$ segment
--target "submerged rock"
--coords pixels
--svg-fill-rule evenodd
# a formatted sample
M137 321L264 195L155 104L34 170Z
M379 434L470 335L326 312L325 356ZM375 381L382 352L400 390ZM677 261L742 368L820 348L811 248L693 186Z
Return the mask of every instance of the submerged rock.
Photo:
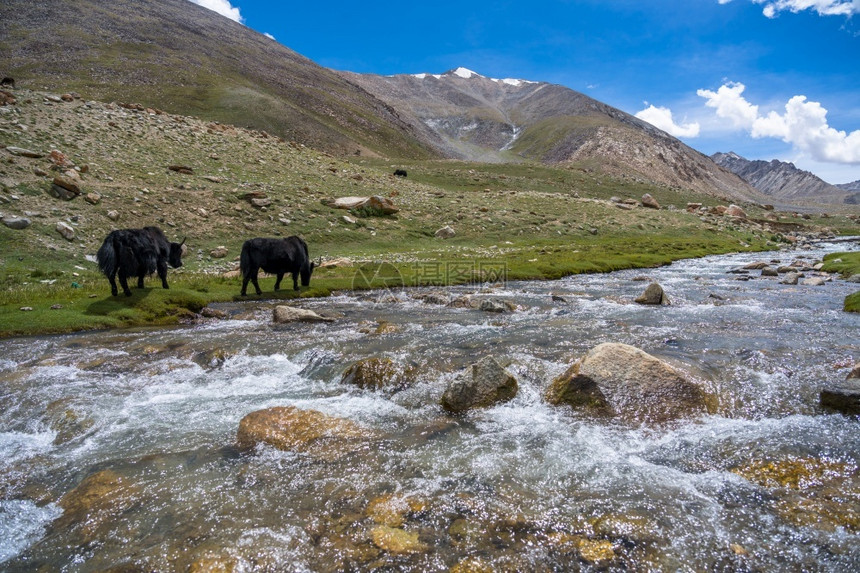
M518 391L517 379L501 366L493 356L488 356L469 367L448 386L442 397L441 404L443 408L451 412L462 412L470 409L489 406L512 399Z
M825 408L850 415L860 414L860 363L857 363L843 382L826 387L821 390L819 395L820 403Z
M632 346L618 343L605 343L597 346L552 382L546 393L546 400L553 404L565 404L599 413L613 414L631 422L651 422L658 423L699 414L707 410L707 401L705 393L682 373L667 363Z
M424 552L430 548L418 539L418 533L408 532L402 529L381 525L374 528L371 532L371 537L374 544L380 549L396 555L403 555Z
M96 539L100 528L104 525L112 522L124 512L139 502L142 492L141 488L130 480L111 470L102 470L85 478L80 484L62 497L59 503L64 512L53 524L53 528L74 530L86 542Z
M313 311L285 305L279 305L274 308L273 313L273 322L280 324L295 322L333 322L334 318L325 317L320 315Z

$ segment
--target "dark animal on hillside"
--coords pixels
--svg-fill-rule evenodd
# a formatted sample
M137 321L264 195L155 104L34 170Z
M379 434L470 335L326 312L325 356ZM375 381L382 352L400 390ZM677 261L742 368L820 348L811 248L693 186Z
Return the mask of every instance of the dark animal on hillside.
M311 276L316 264L309 259L308 248L304 240L296 236L291 236L283 239L273 238L256 238L245 241L242 248L240 258L240 268L243 279L241 295L245 297L248 281L252 282L258 295L262 293L257 279L260 268L267 273L276 275L275 291L279 290L284 274L291 273L295 290L299 290L298 278L301 274L301 286L308 286Z
M6 76L8 77L3 77L0 81L0 87L6 87L15 88L15 80L11 77Z
M97 261L100 269L107 277L111 285L111 292L114 297L119 294L114 276L118 275L120 284L126 297L132 295L127 282L128 277L138 277L138 288L143 288L145 276L157 272L164 289L169 289L166 277L168 265L176 269L182 266L183 247L185 239L180 243L169 242L159 227L150 226L139 229L125 229L112 231L105 239L97 254Z
M407 171L402 169L398 169L394 171L394 175L396 176L403 177L407 177Z

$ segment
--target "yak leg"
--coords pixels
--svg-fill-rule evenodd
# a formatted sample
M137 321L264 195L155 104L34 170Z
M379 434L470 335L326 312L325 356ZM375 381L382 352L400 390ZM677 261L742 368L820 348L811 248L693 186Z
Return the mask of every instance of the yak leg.
M122 287L124 294L128 297L132 296L132 293L128 285L126 274L120 271L118 275L120 284Z
M107 277L110 283L111 287L111 292L112 296L117 296L118 294L118 289L115 278L116 273L113 273Z
M169 289L167 281L167 271L168 269L166 261L159 261L157 264L157 269L158 275L161 280L164 289Z
M294 290L298 291L299 290L298 279L299 273L297 272L292 272L292 277L294 285Z
M243 276L243 281L241 293L242 296L246 296L246 291L248 282L251 281L255 288L257 295L263 294L259 286L257 278L258 268L251 268L248 273Z
M278 272L276 275L276 282L274 288L275 291L278 291L280 289L280 285L282 280L284 276L284 272Z
M258 267L251 267L247 273L243 273L243 279L241 292L241 296L246 296L247 286L249 281L253 281L252 282L255 288L257 294L260 295L261 291L257 279Z

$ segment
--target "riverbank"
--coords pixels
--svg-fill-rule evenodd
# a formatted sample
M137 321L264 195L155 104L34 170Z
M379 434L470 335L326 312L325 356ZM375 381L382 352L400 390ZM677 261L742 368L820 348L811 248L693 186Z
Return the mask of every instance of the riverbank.
M462 249L458 258L435 259L440 253L409 253L409 262L396 262L405 253L390 253L388 259L366 260L333 259L314 273L310 286L297 292L289 288L274 293L272 277L260 278L264 294L240 297L240 277L180 271L169 274L170 289L163 290L156 279L148 278L143 289L132 288L132 297L111 297L106 279L95 270L81 267L64 280L52 279L26 284L0 292L0 338L65 333L88 330L145 326L169 326L198 320L209 304L236 301L267 301L330 296L333 292L369 289L495 283L513 280L550 280L583 273L599 273L627 269L659 267L680 260L718 254L769 250L769 244L753 242L737 249L734 241L690 237L683 241L677 238L654 237L647 245L619 237L609 244L601 242L514 249L493 256L492 251L479 252ZM848 276L860 272L860 253L828 254L823 270Z

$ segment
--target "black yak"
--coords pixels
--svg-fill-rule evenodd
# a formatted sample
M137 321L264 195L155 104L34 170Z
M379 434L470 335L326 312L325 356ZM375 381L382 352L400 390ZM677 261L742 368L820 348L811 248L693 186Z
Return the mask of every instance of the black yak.
M301 274L301 286L308 286L311 276L316 264L309 259L307 243L297 236L291 236L283 239L273 238L255 238L245 241L242 248L240 258L240 269L243 279L241 291L241 295L245 297L248 281L252 282L258 295L262 293L258 283L258 272L261 268L266 273L277 275L274 291L279 290L281 281L286 273L291 273L295 290L299 290L298 278Z
M169 289L166 277L168 264L175 269L182 266L183 247L185 239L180 243L169 242L159 227L150 226L139 229L125 229L112 231L105 239L97 254L97 261L100 269L107 277L111 285L111 295L118 296L118 290L115 278L117 274L125 296L132 296L126 280L130 277L138 277L138 288L143 288L145 276L157 272L164 289Z

